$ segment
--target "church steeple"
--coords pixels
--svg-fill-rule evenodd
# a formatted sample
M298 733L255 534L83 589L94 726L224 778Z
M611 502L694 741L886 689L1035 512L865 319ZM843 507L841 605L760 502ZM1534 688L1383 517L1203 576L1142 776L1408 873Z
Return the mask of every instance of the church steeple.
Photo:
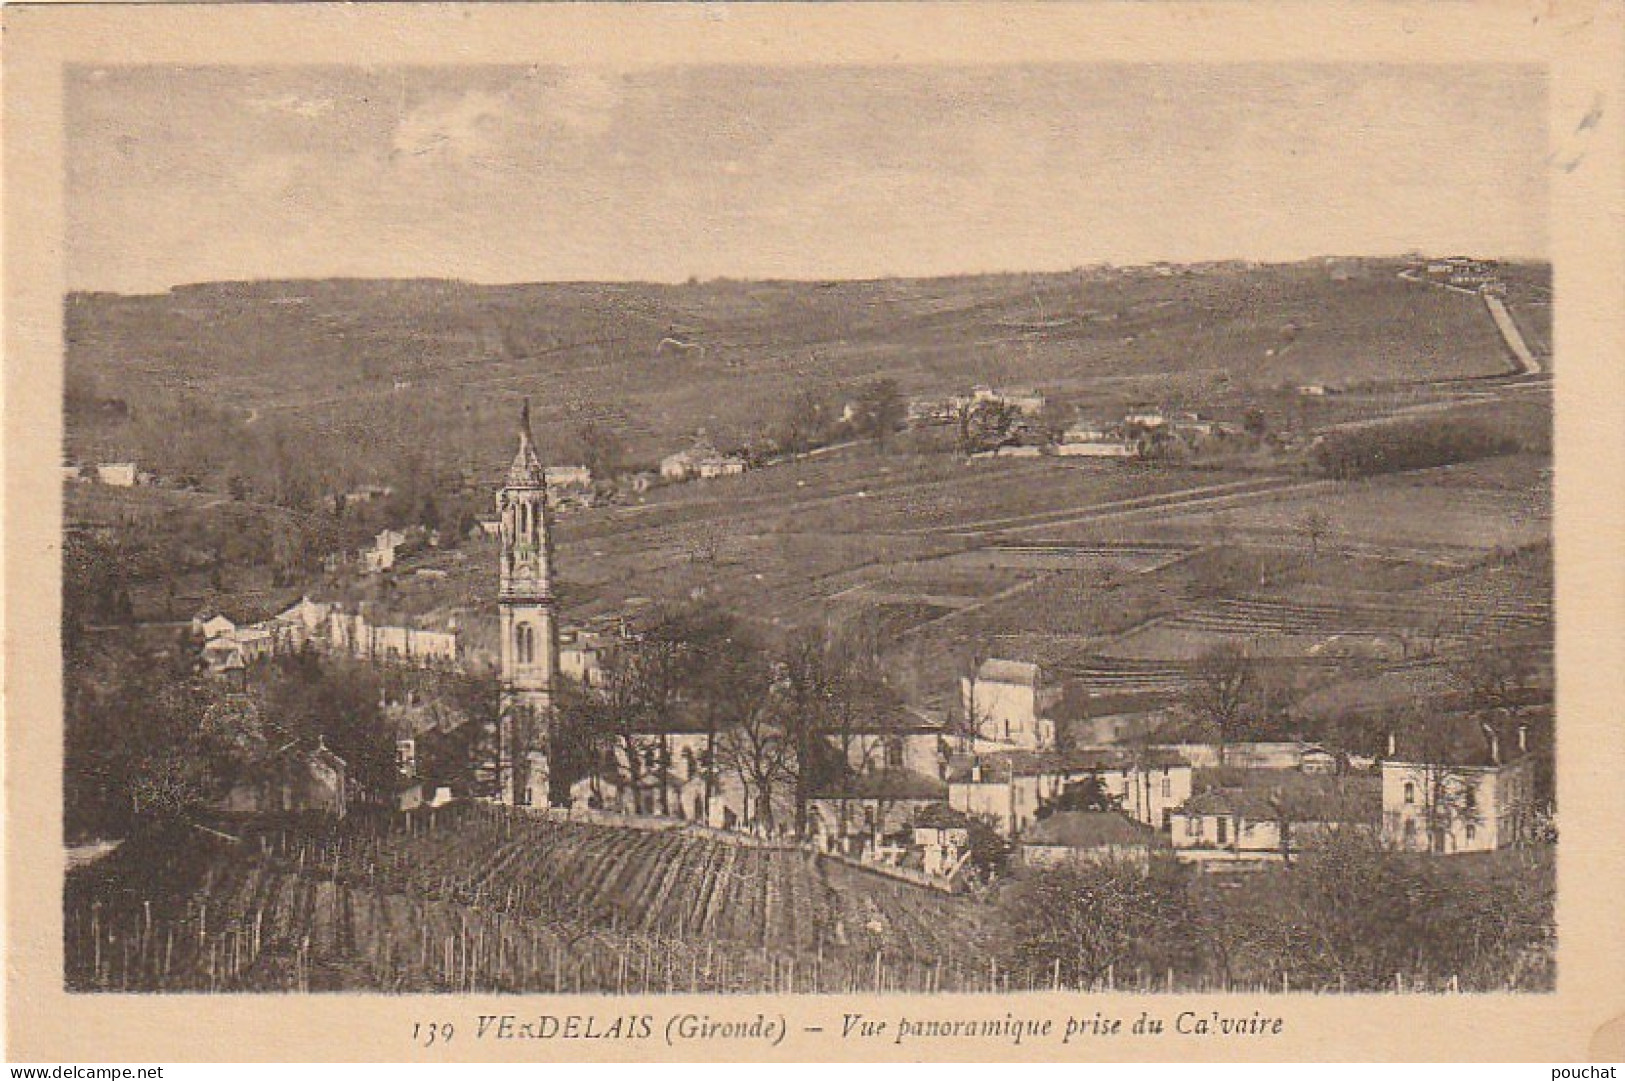
M528 397L523 400L518 427L518 450L508 472L506 484L508 488L545 488L545 472L536 453L530 423L530 405Z
M552 546L545 471L536 452L530 425L528 398L520 412L517 451L496 499L501 539L499 601L502 713L498 773L502 800L513 803L545 803L548 799L548 749L553 718L552 704L558 652L555 603L552 582Z

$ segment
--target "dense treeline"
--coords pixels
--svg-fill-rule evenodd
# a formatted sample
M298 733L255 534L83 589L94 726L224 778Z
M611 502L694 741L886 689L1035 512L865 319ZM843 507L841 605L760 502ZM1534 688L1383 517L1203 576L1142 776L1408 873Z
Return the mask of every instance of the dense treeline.
M236 784L268 776L281 753L293 747L312 748L320 740L346 763L348 779L359 791L383 798L395 780L395 733L384 717L381 702L392 683L409 677L307 652L279 657L252 665L239 687L196 671L196 644L179 634L170 648L140 648L110 634L72 640L65 670L64 757L64 820L66 837L122 836L139 827L210 816L212 806ZM446 738L427 742L418 773L436 782L467 787L474 748L467 743L489 727L495 708L495 689L479 681L441 675L411 677L436 680L433 692L467 721Z
M1315 450L1315 465L1328 476L1344 480L1471 461L1526 450L1519 440L1488 424L1458 419L1385 424L1335 432L1326 436Z
M1175 986L1256 986L1346 991L1551 989L1554 978L1554 874L1548 848L1517 849L1445 860L1397 852L1352 831L1305 849L1292 865L1242 876L1202 875L1160 856L1147 869L1128 861L1068 864L1031 875L1012 887L1001 905L1006 934L1000 952L1021 983L1085 986L1114 979L1127 986L1172 978Z

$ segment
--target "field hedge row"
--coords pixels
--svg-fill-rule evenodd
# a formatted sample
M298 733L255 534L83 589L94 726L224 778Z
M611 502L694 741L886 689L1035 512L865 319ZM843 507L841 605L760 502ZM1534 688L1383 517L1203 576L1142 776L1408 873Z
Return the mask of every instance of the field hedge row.
M1453 464L1514 453L1525 449L1518 439L1484 423L1467 420L1448 420L1383 425L1332 433L1315 450L1315 464L1320 471L1335 479L1350 479Z

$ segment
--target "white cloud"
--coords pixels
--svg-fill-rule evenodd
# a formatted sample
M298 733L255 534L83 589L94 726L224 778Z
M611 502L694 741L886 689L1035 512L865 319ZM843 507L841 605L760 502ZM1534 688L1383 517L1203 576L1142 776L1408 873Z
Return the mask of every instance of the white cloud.
M431 99L402 116L394 135L393 148L397 153L414 156L432 155L462 162L488 158L498 149L496 137L506 110L504 99L481 90L471 90L457 96Z
M254 111L262 113L281 113L311 120L320 118L328 114L333 110L335 103L331 97L309 97L290 93L274 97L262 97L249 100L247 104Z

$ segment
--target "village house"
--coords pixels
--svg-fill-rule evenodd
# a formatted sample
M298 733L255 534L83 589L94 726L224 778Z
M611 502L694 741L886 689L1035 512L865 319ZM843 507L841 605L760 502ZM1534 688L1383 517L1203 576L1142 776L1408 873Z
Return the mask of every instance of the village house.
M358 554L364 573L375 574L391 569L395 564L398 550L407 540L406 535L399 531L386 528L375 536L372 547L361 549Z
M549 489L575 488L590 489L593 483L592 473L587 466L576 465L572 466L544 466L544 478Z
M206 641L234 635L236 630L236 623L221 612L206 609L194 615L191 621L192 635L201 637Z
M961 702L970 744L964 750L1011 748L1039 750L1055 746L1055 724L1046 714L1060 700L1061 687L1046 685L1040 666L1029 662L990 658L979 665L974 675L961 677Z
M1186 742L1165 744L1184 757L1197 769L1213 769L1221 765L1244 770L1270 770L1312 773L1336 773L1339 768L1338 757L1318 744L1294 740L1282 741L1250 741L1230 742L1222 745L1210 742Z
M1384 840L1406 850L1448 853L1496 850L1529 838L1536 819L1535 756L1528 751L1527 726L1519 725L1509 747L1494 726L1479 726L1466 717L1441 720L1440 731L1426 735L1396 734L1390 737L1389 752L1381 764L1381 815Z
M993 403L1003 405L1025 416L1036 416L1042 413L1047 401L1044 395L1031 388L993 388L986 385L973 386L970 397L958 397L952 400L956 411L981 403Z
M1147 407L1139 407L1125 414L1123 421L1123 425L1130 435L1158 430L1166 426L1168 422L1166 415L1159 409Z
M720 829L742 828L767 818L756 805L756 794L749 791L735 772L712 761L712 736L698 726L676 721L670 731L616 735L611 741L611 760L605 767L575 781L571 789L571 805L586 810L605 810L631 815L665 815ZM794 825L794 810L788 790L775 792L772 818L780 829ZM532 770L531 804L544 807L549 802L545 779Z
M820 847L852 856L896 863L903 861L912 845L916 820L929 809L942 807L947 797L947 786L938 778L906 769L887 769L849 776L814 792L808 808L809 830Z
M202 640L200 659L205 670L213 675L239 677L249 663L275 654L278 650L278 639L273 620L255 619L241 611L232 616L213 608L206 608L193 615L190 625L192 636Z
M949 398L914 398L909 401L906 408L906 417L909 424L917 426L922 425L951 423L957 414L961 399Z
M1109 457L1126 458L1135 456L1138 452L1134 443L1126 438L1121 427L1106 425L1091 421L1079 420L1065 430L1054 448L1054 453L1059 456Z
M948 768L949 807L988 823L1003 836L1015 837L1036 820L1039 808L1060 798L1069 787L1091 780L1131 818L1158 829L1168 829L1174 809L1191 797L1193 772L1188 761L1173 751L1160 748L1085 748L1067 753L1015 751L953 756Z
M1341 777L1262 770L1226 770L1228 784L1195 794L1173 813L1170 835L1178 858L1208 867L1256 865L1283 860L1304 845L1346 829L1375 835L1381 817L1381 784L1375 775Z
M659 469L661 478L670 481L678 481L685 480L695 472L697 455L687 450L674 453L661 459Z
M1176 414L1170 421L1169 426L1175 433L1189 439L1211 437L1224 431L1223 426L1198 412L1187 411Z
M209 639L203 646L200 652L200 660L205 671L212 675L222 677L230 676L237 677L246 667L242 652L233 634L229 635L222 635Z
M921 853L921 870L926 874L941 878L949 878L956 874L971 851L971 820L940 802L920 808L913 821L913 846Z
M1020 850L1022 863L1029 868L1045 868L1067 863L1100 863L1127 861L1145 868L1155 850L1168 848L1168 840L1152 828L1115 811L1066 811L1052 814L1038 821L1021 835Z
M560 674L584 686L596 688L604 686L607 679L606 662L613 650L616 637L583 628L568 628L560 632L558 661Z
M1049 711L1056 724L1058 740L1071 747L1099 747L1146 739L1170 719L1174 701L1168 694L1151 692L1092 692L1088 684L1072 680L1064 685L1061 700Z
M1042 413L1047 401L1045 396L1029 388L996 389L986 385L975 385L969 394L954 395L941 400L920 400L910 403L908 417L911 422L924 423L951 421L961 416L967 411L983 405L999 405L1023 417L1035 417Z
M700 479L709 479L726 476L740 475L747 470L747 461L739 455L725 455L717 454L698 459L694 467Z
M98 482L104 485L119 487L134 487L138 482L138 470L135 462L109 462L96 464L96 477Z
M254 776L240 779L216 805L221 812L234 814L320 814L342 819L348 812L348 774L346 761L328 749L319 737L314 748L296 744L283 748Z
M387 498L393 495L393 488L386 486L368 484L359 486L344 494L343 501L347 507L362 505Z
M904 770L940 780L945 772L949 739L946 718L940 714L903 706L884 715L854 723L830 738L843 745L848 767L854 774Z
M743 473L748 465L742 456L735 454L722 454L702 431L689 448L667 456L661 460L659 469L661 478L670 481L682 481L694 478L706 479Z

